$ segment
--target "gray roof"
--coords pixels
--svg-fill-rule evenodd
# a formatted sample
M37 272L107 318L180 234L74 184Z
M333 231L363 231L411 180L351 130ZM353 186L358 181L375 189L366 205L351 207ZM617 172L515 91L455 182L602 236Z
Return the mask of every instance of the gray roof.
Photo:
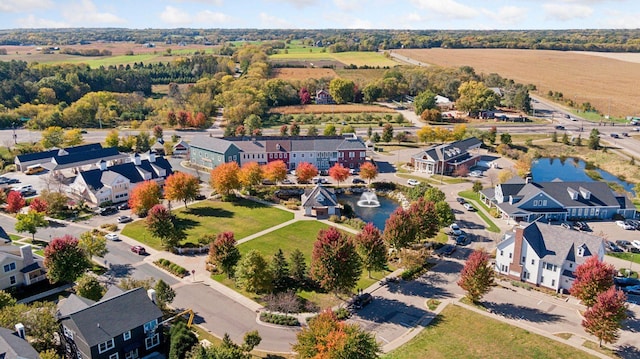
M60 301L57 307L57 312L58 318L65 317L72 313L74 313L87 308L94 304L95 301L79 296L75 294L71 294L70 296L61 300Z
M37 351L25 340L19 337L14 331L0 327L0 358L7 359L39 359L40 357Z
M88 307L61 318L61 323L73 331L85 341L89 347L95 346L123 333L143 325L149 322L162 317L162 312L148 297L145 288L136 288L110 298L99 301Z
M366 148L365 144L361 141L357 139L346 139L338 146L338 150L365 150Z
M552 182L530 183L529 185L534 186L559 202L566 207L599 206L604 206L619 207L620 205L613 192L605 182ZM585 199L581 194L576 200L572 199L568 192L568 187L578 191L581 187L588 190L591 194L589 199ZM526 185L523 190L528 189Z
M233 146L234 145L242 151L245 152L254 153L260 153L265 152L265 145L264 141L236 141L238 142L233 142Z
M292 140L291 150L294 151L313 151L315 147L314 141L312 140L308 140L300 139L298 140Z
M561 266L565 260L572 260L578 265L584 262L589 256L604 252L603 238L594 235L563 228L563 227L533 222L524 229L524 238L534 250L539 257L546 262ZM585 251L583 256L578 256L578 250L581 246L585 246Z
M101 150L102 148L101 144L97 143L91 143L93 144L88 144L65 148L64 151L61 151L61 149L56 148L46 151L40 152L21 155L17 156L18 161L23 162L35 161L42 159L50 159L57 156L65 156L60 154L62 152L67 152L69 155L86 152L90 152L96 150Z
M215 137L203 136L195 136L192 140L189 145L191 147L195 147L204 149L212 151L216 153L223 153L227 152L229 148L233 146L235 147L234 143L225 139Z
M306 189L304 194L302 196L302 207L334 207L338 205L337 199L333 189L329 189L322 186L319 184L312 189Z
M164 157L155 156L155 162L151 162L147 159L141 160L140 165L136 166L135 163L131 162L110 166L104 172L100 168L82 171L77 175L82 177L87 185L94 191L103 188L105 183L109 183L119 175L121 175L128 179L133 184L145 181L140 173L151 173L151 179L155 179L159 178L156 169L161 168L166 170L166 177L173 173L171 165Z
M427 157L435 161L447 161L466 154L471 149L480 147L482 143L477 137L471 137L466 139L446 144L432 146L412 156L412 158L420 159L421 158Z

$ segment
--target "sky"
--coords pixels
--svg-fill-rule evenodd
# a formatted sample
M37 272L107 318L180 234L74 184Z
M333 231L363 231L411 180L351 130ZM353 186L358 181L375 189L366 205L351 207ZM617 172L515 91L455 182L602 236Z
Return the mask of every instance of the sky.
M395 0L120 0L0 0L0 29L29 28L114 27L138 29L151 28L192 28L325 29L329 28L350 29L462 29L481 30L504 29L549 29L640 28L640 1L635 0Z

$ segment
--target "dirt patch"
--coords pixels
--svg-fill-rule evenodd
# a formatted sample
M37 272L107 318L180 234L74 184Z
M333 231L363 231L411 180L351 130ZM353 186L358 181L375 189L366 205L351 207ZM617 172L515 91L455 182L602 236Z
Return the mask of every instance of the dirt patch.
M355 104L337 105L317 105L313 104L311 105L285 106L270 109L269 113L290 114L310 114L333 113L395 113L395 111L389 108L375 105L359 105Z
M640 113L640 104L637 100L637 87L640 82L640 63L599 56L595 56L591 53L569 52L538 50L481 49L409 49L405 50L393 50L401 54L423 62L437 65L457 67L466 65L471 66L479 73L488 74L494 72L524 84L535 84L540 94L546 94L549 90L562 92L565 97L580 103L589 102L602 113L609 113L614 116L621 117Z
M323 68L276 68L272 70L272 77L277 78L288 80L304 80L310 78L318 79L323 78L332 78L339 77L333 69Z

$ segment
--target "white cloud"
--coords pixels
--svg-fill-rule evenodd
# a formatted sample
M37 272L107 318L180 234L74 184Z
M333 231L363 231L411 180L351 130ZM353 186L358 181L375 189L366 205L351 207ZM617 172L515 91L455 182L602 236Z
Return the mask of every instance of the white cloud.
M612 28L635 29L640 28L640 13L624 13L619 11L610 10L606 12L606 16L602 20L600 25L605 28Z
M94 3L90 0L82 0L77 4L72 4L65 8L62 12L63 17L69 22L77 26L94 26L97 24L115 24L124 23L125 20L112 13L99 11Z
M170 25L175 25L179 26L191 24L191 18L188 13L178 8L171 6L166 6L162 13L160 15L160 19L164 22Z
M524 21L530 9L526 8L513 6L504 6L495 11L484 9L482 11L485 15L491 18L496 22L501 24L508 25L518 24Z
M19 24L19 28L67 28L72 26L67 23L52 20L37 18L33 15L29 14L26 18L21 18L16 20L16 24Z
M229 23L232 19L231 17L223 13L210 11L211 10L204 10L196 14L194 18L196 22L203 23L209 23L209 24L213 23L213 25L221 23Z
M302 8L315 5L317 4L317 0L267 0L267 2L272 2L285 3L291 5L292 5L297 8Z
M283 19L263 12L259 14L260 21L261 19L262 25L266 28L294 28L295 26L290 22L284 19Z
M329 14L324 14L328 24L329 23L334 24L336 28L357 29L369 29L373 28L373 24L370 21L351 16L345 14L335 13ZM377 24L378 28L382 28L380 24Z
M189 2L206 4L207 5L222 6L223 4L223 0L173 0L174 2L181 3L189 3Z
M478 14L478 10L453 0L411 0L419 9L427 10L445 17L449 19L467 19L476 17Z
M407 20L413 22L419 22L423 21L423 18L417 13L409 13L406 17Z
M588 6L576 4L557 4L547 3L543 5L543 9L546 17L552 19L566 21L578 18L587 18L593 14L593 9Z
M46 9L52 7L53 4L51 0L2 0L0 3L0 12L31 12Z

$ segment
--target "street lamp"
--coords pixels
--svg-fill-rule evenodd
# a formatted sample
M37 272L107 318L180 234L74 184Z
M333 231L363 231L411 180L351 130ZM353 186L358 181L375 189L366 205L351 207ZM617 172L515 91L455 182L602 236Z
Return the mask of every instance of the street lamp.
M12 126L13 132L14 144L17 145L17 140L16 127L16 123L14 122L13 121Z

